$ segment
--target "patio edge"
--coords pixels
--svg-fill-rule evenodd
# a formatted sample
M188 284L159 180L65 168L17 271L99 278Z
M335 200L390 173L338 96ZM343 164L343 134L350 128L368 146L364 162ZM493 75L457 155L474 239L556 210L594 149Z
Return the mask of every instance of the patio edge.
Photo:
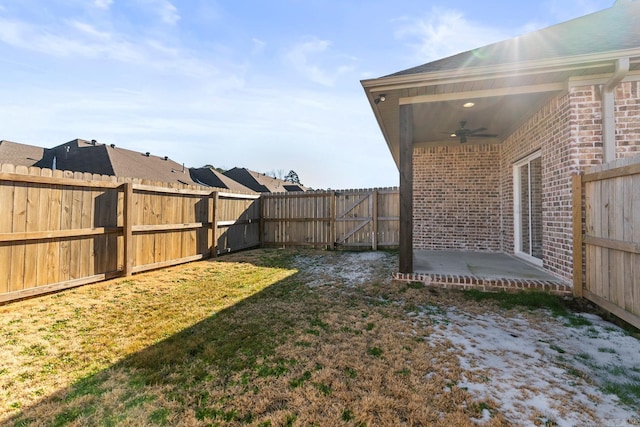
M399 273L397 272L392 274L392 281L405 283L418 282L422 283L428 286L446 289L468 290L475 289L490 292L515 292L531 290L535 290L561 296L569 296L573 295L573 288L569 285L558 281L518 279L512 278L486 278L469 275L450 275L415 273Z

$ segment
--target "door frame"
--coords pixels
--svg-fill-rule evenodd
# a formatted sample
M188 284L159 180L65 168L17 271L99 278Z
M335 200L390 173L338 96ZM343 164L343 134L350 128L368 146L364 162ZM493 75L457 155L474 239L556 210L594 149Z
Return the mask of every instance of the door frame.
M522 204L522 195L520 191L521 186L520 169L523 165L528 164L533 160L541 157L541 150L537 150L531 154L521 159L513 164L513 199L514 219L513 223L514 241L514 254L519 257L535 265L542 267L543 265L543 260L521 251L521 231L523 226L521 218ZM529 201L529 212L531 212L531 206ZM532 236L531 230L529 235Z

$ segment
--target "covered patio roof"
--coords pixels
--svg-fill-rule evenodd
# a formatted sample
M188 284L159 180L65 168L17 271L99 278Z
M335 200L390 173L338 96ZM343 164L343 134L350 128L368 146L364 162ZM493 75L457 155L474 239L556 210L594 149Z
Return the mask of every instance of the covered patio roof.
M603 152L604 161L615 159L615 119L614 114L615 88L622 79L640 81L640 1L617 0L610 8L518 37L458 54L379 78L361 82L389 149L400 171L400 274L413 273L413 148L419 146L501 143L552 99L574 86L601 85ZM476 139L471 132L485 135Z
M628 0L619 0L608 9L508 40L472 50L382 77L361 82L396 164L400 166L400 107L411 106L412 140L413 145L458 145L461 139L451 137L463 121L467 130L486 128L479 133L497 136L480 138L468 138L467 143L500 143L551 99L574 85L587 81L591 84L605 84L616 71L616 61L621 58L630 58L629 72L640 72L640 30L637 23L640 19L640 2Z

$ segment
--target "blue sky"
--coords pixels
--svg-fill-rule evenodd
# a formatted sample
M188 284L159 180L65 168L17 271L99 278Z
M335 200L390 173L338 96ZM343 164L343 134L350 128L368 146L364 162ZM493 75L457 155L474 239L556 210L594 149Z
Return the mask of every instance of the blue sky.
M384 75L610 7L615 0L541 0L537 1L411 0L254 0L0 0L0 138L47 148L79 137L163 156L194 167L210 164L225 168L244 167L261 172L296 170L303 184L316 188L362 188L398 185L398 174L359 81Z

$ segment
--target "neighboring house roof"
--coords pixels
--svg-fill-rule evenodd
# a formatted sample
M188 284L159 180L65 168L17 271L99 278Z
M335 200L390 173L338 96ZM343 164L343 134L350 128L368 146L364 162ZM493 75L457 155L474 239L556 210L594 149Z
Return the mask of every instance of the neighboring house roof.
M190 173L193 180L197 182L211 187L224 188L235 191L246 192L254 192L251 189L241 184L212 168L206 167L200 168L191 168Z
M286 192L294 192L305 191L305 189L299 185L295 184L285 184L283 186Z
M18 166L35 166L42 158L45 150L44 148L5 140L0 140L0 163L6 163Z
M615 76L624 75L637 80L640 73L640 0L618 0L610 8L514 38L424 64L375 79L363 80L362 84L385 139L397 165L400 157L401 111L405 112L403 126L412 126L402 134L411 136L412 144L427 146L460 144L456 136L460 130L481 129L486 138L470 139L468 143L501 143L516 129L555 97L580 84L605 85ZM624 65L628 60L628 71Z
M198 184L191 179L188 169L167 157L154 156L149 153L142 153L118 147L114 145L107 145L80 139L75 139L48 150L40 167L52 167L53 157L56 157L56 168L58 169L116 176L163 182L175 182L190 185Z
M234 167L234 168L225 172L224 175L257 192L263 193L264 192L274 193L279 192L306 191L306 187L295 184L260 173L243 168Z
M391 74L390 76L397 76L474 67L491 66L501 64L518 63L562 57L568 57L631 49L637 49L640 45L640 27L639 22L640 0L619 0L610 8L510 39L482 47Z
M155 156L150 153L142 153L118 147L113 144L105 145L92 140L75 139L49 149L22 144L4 140L0 141L0 163L29 166L120 177L135 178L151 181L166 182L176 182L189 185L202 185L242 192L281 192L306 191L306 187L242 168L235 168L222 174L211 168L193 168L189 169L165 156Z

